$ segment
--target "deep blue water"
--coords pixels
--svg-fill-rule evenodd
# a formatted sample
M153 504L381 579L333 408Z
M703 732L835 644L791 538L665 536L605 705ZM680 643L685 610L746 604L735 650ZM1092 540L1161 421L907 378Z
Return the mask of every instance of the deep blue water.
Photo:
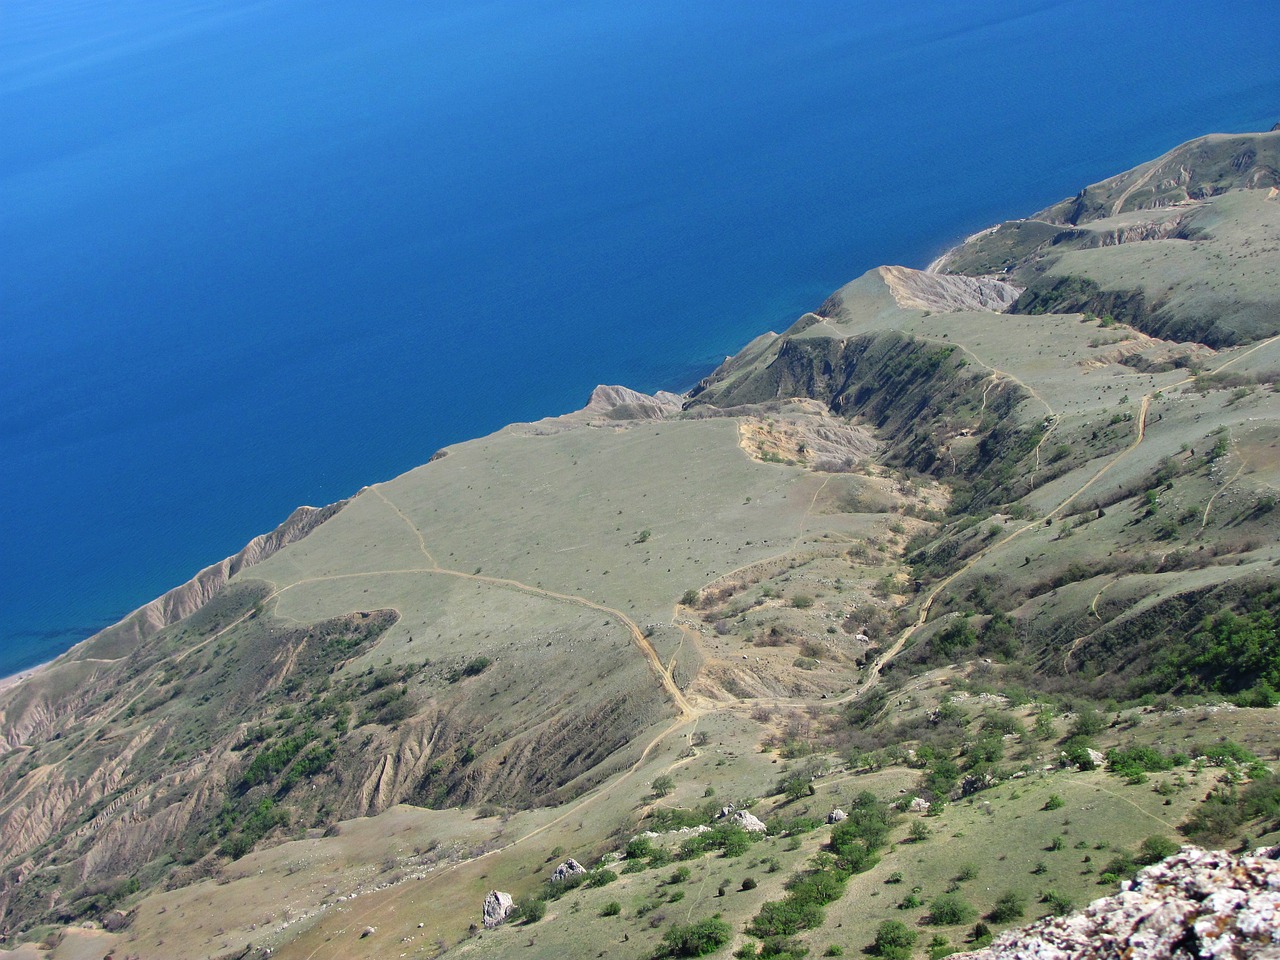
M0 676L43 660L274 526L298 503L324 504L420 463L441 445L579 406L597 381L682 390L754 334L783 327L838 285L882 261L922 265L953 240L1000 219L1025 214L1205 131L1267 129L1280 117L1280 4L1256 2L919 2L907 5L876 0L651 0L643 4L530 0L217 0L4 0L0 19Z

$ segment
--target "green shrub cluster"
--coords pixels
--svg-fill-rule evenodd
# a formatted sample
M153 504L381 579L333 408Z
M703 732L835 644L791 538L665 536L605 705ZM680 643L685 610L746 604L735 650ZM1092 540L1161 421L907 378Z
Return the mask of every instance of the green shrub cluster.
M793 878L788 884L788 894L783 900L766 902L747 928L747 932L759 938L789 937L801 931L822 925L824 915L823 907L842 897L848 877L869 869L878 862L877 851L884 843L889 832L891 809L869 792L863 792L854 800L847 818L834 827L828 845L829 853L816 858L811 869Z
M886 920L879 925L874 941L867 950L869 954L880 957L884 960L910 960L913 946L919 935L899 920Z
M720 823L708 831L688 837L682 843L677 853L677 858L683 860L693 859L713 850L720 850L725 857L735 857L744 854L752 843L760 839L758 834L747 831L736 824Z
M1257 778L1240 791L1234 784L1217 786L1202 802L1180 829L1184 834L1198 842L1219 843L1233 838L1247 821L1261 818L1271 821L1272 828L1280 824L1280 775L1269 773Z
M1107 751L1106 755L1108 771L1133 781L1141 781L1146 773L1166 771L1185 764L1188 759L1185 754L1165 754L1149 746L1135 745L1123 749L1115 748Z
M673 958L700 957L712 953L728 943L732 936L732 928L718 916L688 924L676 924L664 934L658 957Z

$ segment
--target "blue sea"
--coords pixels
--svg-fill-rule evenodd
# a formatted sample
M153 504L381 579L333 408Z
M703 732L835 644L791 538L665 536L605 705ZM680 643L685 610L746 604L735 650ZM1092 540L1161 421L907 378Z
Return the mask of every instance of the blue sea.
M325 504L423 462L440 446L581 405L598 381L683 391L759 331L782 328L840 284L884 261L922 266L950 243L997 220L1025 214L1204 132L1267 129L1280 118L1280 4L1270 1L883 2L879 0L652 0L634 5L598 0L3 0L0 20L0 676L45 660L275 525L298 503Z

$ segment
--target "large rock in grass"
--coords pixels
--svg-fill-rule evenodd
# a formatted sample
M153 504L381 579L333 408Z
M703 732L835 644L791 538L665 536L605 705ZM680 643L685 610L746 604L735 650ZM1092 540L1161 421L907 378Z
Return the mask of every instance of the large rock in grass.
M551 878L552 882L560 882L566 880L571 877L585 874L588 870L572 858L569 858L555 868Z
M510 894L492 889L486 896L483 906L483 924L486 929L491 929L495 928L504 922L514 910L514 901Z
M1085 910L1063 917L1047 918L1023 929L1005 932L985 949L955 956L979 960L1083 960L1101 957L1124 957L1130 960L1275 960L1280 954L1280 846L1240 856L1188 846L1171 857L1140 872L1119 894L1094 901Z
M750 812L745 810L740 810L728 817L728 821L750 832L767 832L767 826Z

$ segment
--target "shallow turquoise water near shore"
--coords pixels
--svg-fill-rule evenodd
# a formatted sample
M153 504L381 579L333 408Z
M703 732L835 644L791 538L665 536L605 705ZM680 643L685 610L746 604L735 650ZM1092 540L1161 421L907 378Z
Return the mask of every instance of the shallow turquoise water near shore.
M617 4L594 2L252 2L11 0L0 18L0 386L0 676L43 660L274 526L298 503L326 503L420 463L441 445L580 405L597 381L682 390L759 331L782 328L840 284L882 261L921 266L950 242L999 219L1023 214L1210 130L1265 129L1280 118L1280 71L1273 56L1280 12L1274 3L1045 2L1024 5L799 1Z

